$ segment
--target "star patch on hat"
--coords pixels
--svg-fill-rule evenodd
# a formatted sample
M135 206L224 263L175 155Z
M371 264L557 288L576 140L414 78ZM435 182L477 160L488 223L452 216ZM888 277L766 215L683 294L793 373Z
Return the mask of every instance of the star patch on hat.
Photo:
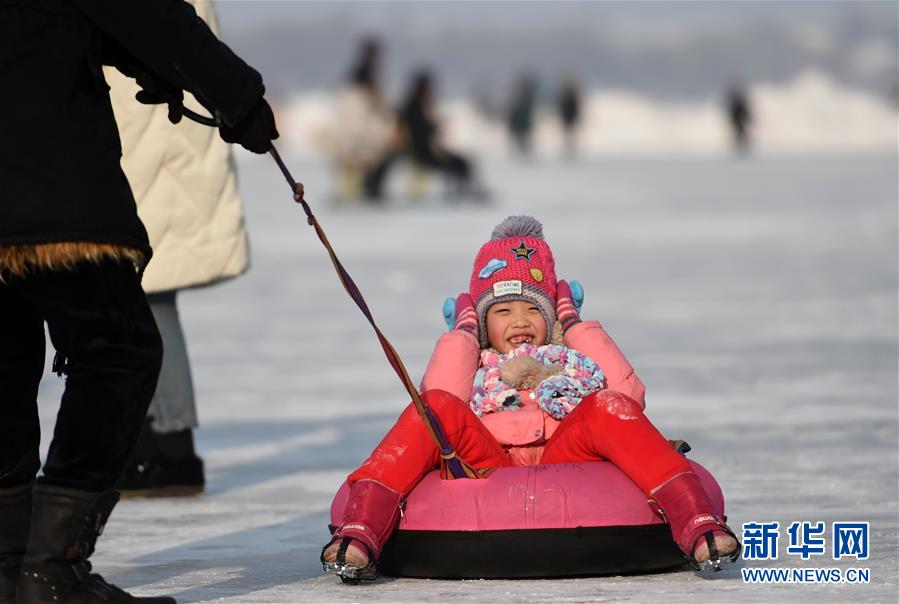
M515 260L523 259L529 261L530 261L532 254L536 252L536 247L528 247L523 240L516 247L508 249L515 254Z

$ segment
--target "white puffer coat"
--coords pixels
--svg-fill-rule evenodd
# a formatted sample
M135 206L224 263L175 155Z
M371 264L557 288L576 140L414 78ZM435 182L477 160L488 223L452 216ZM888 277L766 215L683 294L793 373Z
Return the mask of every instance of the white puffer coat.
M123 153L122 167L129 180L137 202L138 213L149 234L153 256L143 276L143 287L149 293L205 285L239 275L249 267L248 244L240 198L238 194L230 146L220 139L217 129L197 124L185 118L175 126L167 120L167 105L145 106L133 99L139 89L133 81L112 68L105 68L105 76L111 88L110 94L121 137ZM217 33L214 10L211 1L192 1L198 14ZM185 93L185 106L201 114L209 114L189 93Z

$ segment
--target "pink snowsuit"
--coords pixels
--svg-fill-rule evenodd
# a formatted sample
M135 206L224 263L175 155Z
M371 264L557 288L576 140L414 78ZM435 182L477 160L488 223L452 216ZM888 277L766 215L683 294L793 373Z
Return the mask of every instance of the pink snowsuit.
M601 369L607 380L607 389L589 395L562 421L554 419L538 406L530 390L521 390L521 407L513 411L502 411L476 416L468 404L474 378L479 366L480 351L477 339L467 331L455 330L443 334L438 341L421 384L422 395L460 457L474 468L485 468L607 459L618 465L646 494L676 475L690 470L690 466L643 414L645 388L628 361L598 322L580 322L566 332L564 345L590 357ZM405 496L426 473L439 465L439 453L411 403L371 455L348 479L351 484L364 479L376 480Z

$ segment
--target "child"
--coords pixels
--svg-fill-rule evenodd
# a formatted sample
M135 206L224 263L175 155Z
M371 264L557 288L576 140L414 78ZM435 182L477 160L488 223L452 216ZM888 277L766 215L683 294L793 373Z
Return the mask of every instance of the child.
M422 396L460 457L474 468L494 468L523 465L608 460L616 464L648 496L650 503L669 523L673 538L695 568L716 566L739 556L739 545L733 533L716 514L690 465L644 416L644 386L626 359L598 322L581 322L567 281L556 281L552 252L543 238L541 224L529 216L513 216L500 223L476 257L469 292L457 296L455 328L440 337L421 383ZM350 579L374 579L377 575L375 561L396 524L400 503L425 474L439 465L439 452L411 404L367 460L347 478L351 488L342 524L321 554L325 570Z

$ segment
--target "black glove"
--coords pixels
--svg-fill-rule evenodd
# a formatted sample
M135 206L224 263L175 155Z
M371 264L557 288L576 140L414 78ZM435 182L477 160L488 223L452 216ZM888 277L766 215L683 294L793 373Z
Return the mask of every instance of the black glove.
M180 122L183 114L183 90L179 87L171 84L157 75L117 44L107 43L104 47L106 54L103 62L113 65L122 73L128 77L133 78L141 89L135 96L138 102L149 105L158 104L168 104L168 118L171 123L176 124Z
M273 113L269 105L261 96L252 109L239 123L232 127L223 125L219 129L221 138L228 143L237 143L252 152L262 154L266 153L272 148L272 140L279 138Z
M168 105L168 119L173 124L179 123L183 115L183 90L170 84L149 71L143 70L136 70L135 77L136 82L142 89L134 96L139 103L150 105L164 103Z

